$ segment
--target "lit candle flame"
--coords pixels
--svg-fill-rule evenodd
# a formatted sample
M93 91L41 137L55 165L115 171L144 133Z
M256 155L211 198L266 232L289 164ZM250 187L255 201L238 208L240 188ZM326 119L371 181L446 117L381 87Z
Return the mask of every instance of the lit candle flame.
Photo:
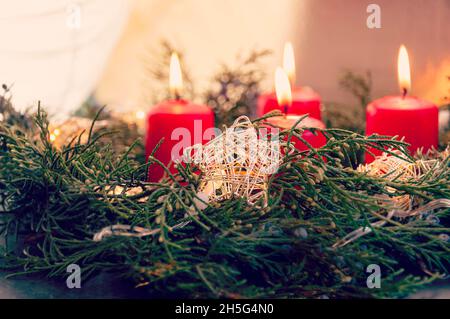
M411 80L410 65L409 60L408 53L405 46L401 45L398 56L398 80L401 92L405 95L407 92L411 90Z
M181 95L183 87L182 76L182 74L179 59L177 54L176 53L172 53L170 63L169 84L170 89L171 93L174 97L178 99Z
M287 74L288 77L290 82L291 87L293 87L295 83L296 79L296 74L295 59L293 47L291 42L286 42L284 47L283 62L283 68Z
M145 118L145 112L141 110L137 110L139 111L136 111L135 116L137 120L141 120Z
M275 86L277 99L279 106L283 106L284 108L284 112L287 113L287 109L291 106L292 100L292 96L290 84L289 79L286 73L282 68L278 67L276 70L275 75Z

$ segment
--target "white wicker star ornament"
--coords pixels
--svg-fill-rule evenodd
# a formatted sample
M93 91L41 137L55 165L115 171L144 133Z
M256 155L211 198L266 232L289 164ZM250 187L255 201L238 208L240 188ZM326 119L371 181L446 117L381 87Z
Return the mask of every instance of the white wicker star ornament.
M258 136L258 132L247 116L240 116L228 129L205 145L197 144L185 150L184 155L185 161L196 163L202 172L202 177L198 196L208 202L216 202L234 197L241 197L246 198L248 203L253 205L261 199L263 206L267 206L268 177L276 171L280 162L280 152L278 139L269 141L267 137Z

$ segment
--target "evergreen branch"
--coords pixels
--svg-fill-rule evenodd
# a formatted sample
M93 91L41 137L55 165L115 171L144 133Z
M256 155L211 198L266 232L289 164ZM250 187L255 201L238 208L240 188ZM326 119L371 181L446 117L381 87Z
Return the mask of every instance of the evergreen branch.
M0 265L14 275L43 273L50 277L62 277L69 264L76 263L91 277L101 271L110 271L133 280L151 296L280 298L363 297L401 297L449 273L450 250L448 238L449 209L434 210L430 217L419 216L395 220L338 250L330 249L334 243L355 229L368 226L391 208L379 198L413 194L425 203L433 199L450 197L448 158L440 168L418 180L403 181L372 177L354 170L359 163L355 154L373 147L399 149L401 156L409 156L403 142L336 129L319 130L328 140L321 149L300 152L283 143L284 157L278 172L269 179L268 207L248 206L245 199L234 198L218 203L210 203L203 212L195 207L198 178L192 166L180 167L175 175L167 171L167 177L158 183L145 183L147 166L134 160L127 150L119 156L96 138L84 142L78 137L59 150L49 142L48 121L41 108L33 119L38 132L37 138L26 129L5 123L0 124L0 222L0 233L7 239L0 258ZM116 224L124 224L158 230L159 237L132 238L111 237L95 243L92 238L101 228ZM370 264L379 264L382 269L382 289L367 289L365 267ZM281 138L292 136L301 137L302 129L294 128L281 132ZM181 228L171 227L187 219L193 221ZM164 165L153 158L148 165Z

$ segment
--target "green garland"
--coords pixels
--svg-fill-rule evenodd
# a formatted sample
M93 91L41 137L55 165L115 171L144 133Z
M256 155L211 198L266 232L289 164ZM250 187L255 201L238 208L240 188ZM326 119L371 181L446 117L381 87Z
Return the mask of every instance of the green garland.
M14 274L44 273L49 277L65 277L67 266L74 263L81 265L83 280L104 270L132 280L151 297L302 298L401 297L428 283L447 275L450 269L449 208L434 211L435 219L415 218L390 221L387 225L339 249L331 249L333 244L350 232L377 219L389 209L373 196L382 194L390 196L413 194L427 202L435 198L450 198L448 158L434 175L406 182L370 177L354 170L358 163L356 154L369 147L382 148L390 146L398 148L406 155L404 143L379 136L366 137L356 133L339 129L323 130L328 143L320 149L286 155L278 173L269 179L269 202L267 207L249 206L242 197L211 204L204 210L198 210L193 206L199 179L194 167L179 167L179 174L170 174L158 184L145 182L148 165L138 161L132 155L133 144L124 154L115 154L108 144L101 143L102 136L108 132L96 133L92 127L84 144L77 139L58 150L49 141L48 122L44 112L40 110L33 118L34 128L3 122L0 126L0 232L7 240L1 252L0 265ZM99 242L92 241L93 235L102 228L117 223L160 229L159 235L141 238L109 237ZM366 283L368 274L365 268L371 263L382 266L381 289L368 289ZM294 129L281 133L301 138L301 130ZM186 227L173 229L174 225L187 219L192 221ZM151 157L149 165L162 165ZM385 186L390 186L395 192L388 192Z

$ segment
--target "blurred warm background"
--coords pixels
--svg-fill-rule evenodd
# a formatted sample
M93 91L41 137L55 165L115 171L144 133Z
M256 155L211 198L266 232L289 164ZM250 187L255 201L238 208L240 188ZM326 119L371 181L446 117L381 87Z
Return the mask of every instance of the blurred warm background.
M367 6L375 1L355 0L237 0L219 1L197 0L83 0L78 1L42 0L38 2L1 0L0 29L2 40L0 47L0 81L12 84L16 104L22 107L40 99L56 113L74 110L93 91L98 102L121 111L151 108L147 93L154 87L147 68L152 64L161 41L166 40L184 53L185 63L199 89L205 87L220 63L232 64L238 54L255 48L272 50L274 54L266 59L265 70L269 75L263 86L271 88L273 69L281 63L283 45L286 40L292 41L296 51L297 83L310 85L327 101L345 102L352 98L338 86L338 77L347 69L362 73L370 69L373 80L373 98L397 91L395 62L399 45L403 43L408 47L412 65L413 93L442 105L444 96L449 95L450 55L450 0L376 0L381 9L381 29L367 29ZM73 16L75 21L80 12L80 25L71 24L67 17Z

